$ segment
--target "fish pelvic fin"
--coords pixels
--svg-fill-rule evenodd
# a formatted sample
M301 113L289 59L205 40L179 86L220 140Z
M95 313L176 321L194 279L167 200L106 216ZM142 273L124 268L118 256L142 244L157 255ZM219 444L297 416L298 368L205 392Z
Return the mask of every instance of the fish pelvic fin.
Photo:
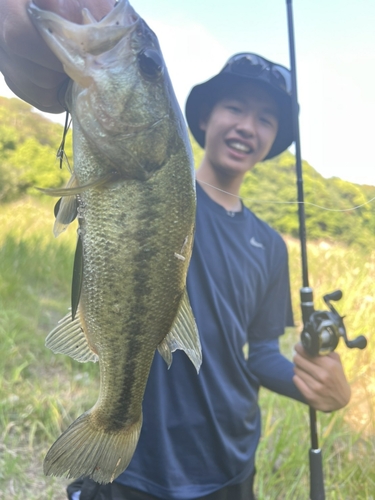
M195 321L186 289L185 289L178 313L171 331L168 334L158 346L158 351L166 362L169 368L172 362L172 353L178 349L180 349L184 351L192 362L197 371L199 371L202 361L202 356L201 347L198 330Z
M138 441L142 424L142 414L137 422L118 431L110 431L99 427L93 418L94 410L89 410L72 423L68 429L62 434L52 446L45 457L43 469L46 475L74 478L82 476L88 476L98 483L105 484L113 481L118 475L124 471L129 464L136 448Z
M54 236L57 237L64 231L65 231L69 224L76 218L78 205L77 199L75 195L71 196L64 196L56 203L55 208L55 221L53 231ZM64 189L68 189L75 188L79 185L75 174L73 173L66 186Z
M60 320L58 324L48 335L46 339L45 345L55 353L65 354L82 363L90 361L95 362L99 360L97 355L90 346L78 315L73 321L72 318L71 313L69 313Z

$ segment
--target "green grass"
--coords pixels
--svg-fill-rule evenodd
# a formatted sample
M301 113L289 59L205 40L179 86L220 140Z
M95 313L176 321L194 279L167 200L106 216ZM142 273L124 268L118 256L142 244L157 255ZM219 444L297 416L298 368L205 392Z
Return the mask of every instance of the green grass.
M364 333L368 340L368 347L363 351L347 349L341 339L337 351L341 355L352 390L352 399L348 408L329 414L318 412L319 442L322 450L327 500L346 500L375 499L375 471L373 460L375 453L375 376L374 355L375 341L371 331L375 316L375 254L360 253L342 245L330 245L322 242L307 245L311 279L310 285L314 288L316 309L325 308L321 296L338 288L343 291L343 298L334 305L342 315L346 315L345 321L348 337L352 338ZM259 500L296 500L309 498L309 474L308 451L310 447L309 414L307 407L262 389L260 399L263 417L263 435L257 456L257 487ZM289 250L293 300L297 328L289 330L281 340L282 352L291 359L294 344L298 341L301 328L301 315L298 307L301 282L299 243L287 238Z
M0 218L0 263L0 343L2 350L0 361L0 498L25 499L65 499L64 489L66 481L53 478L45 478L42 472L42 464L45 453L56 438L67 425L94 402L97 371L92 364L82 365L65 356L54 356L43 344L47 333L66 312L69 305L70 283L75 237L73 230L55 240L52 234L52 212L53 202L37 203L30 198L23 202L1 207Z
M63 355L54 355L44 347L45 336L65 313L69 305L72 264L76 233L73 228L55 240L52 234L53 200L37 202L30 198L17 203L0 207L0 343L2 350L0 358L0 499L57 500L65 498L66 479L45 478L42 471L42 464L45 453L64 428L93 404L97 396L98 366L91 363L82 365ZM316 308L323 308L321 296L340 287L345 296L336 305L340 313L344 314L349 338L367 333L369 346L365 351L349 350L341 343L338 349L343 359L353 393L352 402L348 408L331 414L318 414L320 442L323 452L327 500L375 499L375 475L373 463L375 452L375 428L373 411L375 407L374 342L370 332L375 319L375 254L363 254L341 245L329 246L323 242L308 245L311 281L315 294ZM289 499L294 500L307 499L309 487L308 452L309 446L309 424L307 407L262 389L260 398L263 416L263 435L257 456L257 473L256 486L259 500ZM288 240L296 321L300 322L299 304L300 270L298 242ZM282 340L282 351L291 358L294 343L298 341L300 327L288 331Z

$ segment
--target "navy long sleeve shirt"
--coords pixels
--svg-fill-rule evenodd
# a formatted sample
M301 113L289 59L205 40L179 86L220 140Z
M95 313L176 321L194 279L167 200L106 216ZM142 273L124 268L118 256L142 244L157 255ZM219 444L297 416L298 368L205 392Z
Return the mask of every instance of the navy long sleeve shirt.
M143 405L144 421L138 446L128 469L117 478L119 482L167 500L189 500L206 495L225 486L242 482L254 469L255 454L261 431L261 425L258 395L260 385L303 402L303 398L293 383L293 364L280 354L278 340L285 327L293 324L290 295L287 249L281 236L246 208L235 214L229 214L198 186L196 234L187 282L189 297L201 337L203 360L199 376L184 352L178 351L173 354L173 363L169 370L160 355L156 353L147 385Z

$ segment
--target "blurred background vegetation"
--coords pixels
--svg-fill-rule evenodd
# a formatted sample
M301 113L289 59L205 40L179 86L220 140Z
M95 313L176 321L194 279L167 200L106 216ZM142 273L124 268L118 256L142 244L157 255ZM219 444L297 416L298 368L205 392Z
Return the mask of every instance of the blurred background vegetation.
M34 188L63 186L69 176L68 168L60 169L56 153L62 139L62 127L33 112L31 107L19 100L0 98L0 449L0 499L59 500L66 498L64 490L67 480L43 477L42 464L45 453L56 438L74 419L94 403L97 396L98 366L91 363L81 365L64 355L55 355L44 347L44 338L66 312L70 302L70 284L76 235L74 226L55 240L52 234L54 200ZM327 500L375 499L375 470L372 463L375 453L375 376L374 339L371 332L375 319L375 225L374 202L363 204L375 197L375 187L355 185L337 178L325 179L304 161L304 174L310 278L314 290L317 308L324 308L321 296L340 287L345 294L336 308L345 315L349 338L365 333L370 343L365 351L348 350L340 343L338 351L342 357L353 394L351 404L343 410L330 414L319 414L319 432L323 453ZM263 435L257 458L256 490L259 500L299 500L308 498L309 480L308 464L309 428L307 407L262 389L260 399L263 416ZM282 352L291 359L294 344L298 341L301 324L298 295L301 284L294 156L288 152L258 166L247 175L241 194L246 205L281 233L288 244L294 309L297 328L288 330L282 339ZM193 142L194 155L197 165L204 152ZM71 138L69 134L66 147L67 156L71 158ZM358 205L364 205L355 210L346 210Z
M37 197L43 196L36 191L36 187L54 187L62 185L67 178L68 172L51 166L52 158L56 157L57 148L61 141L62 127L47 120L33 112L31 106L17 99L7 99L0 96L0 204L17 200L27 194ZM374 204L365 203L375 197L375 186L358 185L337 178L325 179L307 162L303 162L304 185L306 205L306 226L309 239L335 241L371 248L375 240L375 218L373 214ZM254 170L247 175L241 192L245 204L282 234L298 237L298 220L297 216L295 158L289 151L271 160L258 164ZM196 165L200 162L204 151L192 140ZM69 134L65 149L67 156L71 158L71 138Z

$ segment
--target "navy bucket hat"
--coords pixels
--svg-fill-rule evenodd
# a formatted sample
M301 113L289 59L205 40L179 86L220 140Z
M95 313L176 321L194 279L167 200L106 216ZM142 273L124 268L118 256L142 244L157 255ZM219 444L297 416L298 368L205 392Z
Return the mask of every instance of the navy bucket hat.
M279 108L279 121L278 132L270 152L264 160L269 159L279 154L289 147L294 140L292 116L291 77L290 71L285 67L271 62L258 55L250 53L239 53L230 58L224 67L216 76L192 89L187 99L185 111L188 124L192 134L200 146L204 148L205 140L205 134L200 127L200 121L202 117L202 113L210 111L217 101L227 93L235 84L245 81L251 81L256 82L274 98Z

